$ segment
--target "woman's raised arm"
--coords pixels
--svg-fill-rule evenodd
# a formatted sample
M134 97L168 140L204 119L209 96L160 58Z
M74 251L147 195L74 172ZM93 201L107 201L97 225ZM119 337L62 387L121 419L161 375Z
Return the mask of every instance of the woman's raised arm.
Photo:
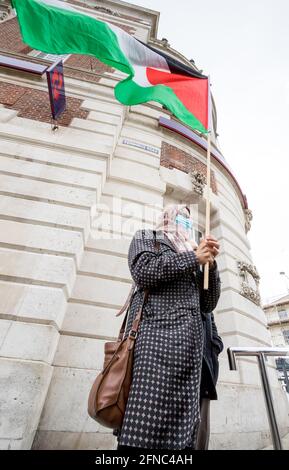
M158 286L160 283L173 281L180 276L187 272L198 271L199 263L194 251L178 253L167 253L163 255L156 250L153 231L143 229L136 232L130 244L128 255L128 264L133 279L137 285L143 288L150 288Z
M205 313L210 313L215 309L219 299L221 291L221 282L217 265L216 260L214 260L213 266L209 268L209 287L206 291L203 287L204 281L204 272L200 270L196 273L196 279L199 287L200 295L200 309Z

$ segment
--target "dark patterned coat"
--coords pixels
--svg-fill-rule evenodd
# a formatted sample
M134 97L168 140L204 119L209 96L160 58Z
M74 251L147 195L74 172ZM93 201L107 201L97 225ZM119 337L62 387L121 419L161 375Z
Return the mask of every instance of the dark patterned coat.
M209 290L202 290L203 275L194 251L178 253L171 242L166 238L161 230L155 231L144 229L136 232L130 244L128 255L128 263L132 277L138 288L133 294L125 332L126 337L143 299L145 287L150 292L144 308L135 343L132 382L122 426L118 433L118 445L155 449L182 449L189 446L194 448L200 415L199 403L201 370L203 346L203 325L201 316L212 311L216 307L220 294L220 279L216 262L209 272ZM155 239L161 243L158 252L155 245Z
M203 358L201 380L201 398L208 398L212 400L217 400L218 398L216 388L216 384L218 379L219 369L219 362L218 357L224 347L222 339L219 335L215 321L213 312L202 317L203 319L204 339Z

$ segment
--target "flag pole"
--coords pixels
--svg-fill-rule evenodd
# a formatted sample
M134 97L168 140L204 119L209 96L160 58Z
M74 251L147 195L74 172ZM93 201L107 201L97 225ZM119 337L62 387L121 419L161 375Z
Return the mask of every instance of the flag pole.
M206 205L205 228L205 236L210 235L210 197L211 175L211 111L212 113L211 106L210 83L210 76L208 76L208 122L207 145L207 168L206 183L207 187L206 194ZM204 283L203 287L206 291L209 286L209 262L207 262L204 267Z

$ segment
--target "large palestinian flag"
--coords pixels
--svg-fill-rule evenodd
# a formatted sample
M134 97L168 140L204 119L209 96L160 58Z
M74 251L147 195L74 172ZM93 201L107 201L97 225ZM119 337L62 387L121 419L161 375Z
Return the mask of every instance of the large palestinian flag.
M13 5L16 10L23 41L33 48L50 54L84 54L93 55L102 62L125 73L129 76L117 84L115 88L115 96L122 103L126 105L134 105L150 101L156 101L162 104L176 116L179 120L202 133L206 133L209 127L209 78L139 41L118 27L111 23L100 21L88 13L76 9L64 2L56 0L12 0Z

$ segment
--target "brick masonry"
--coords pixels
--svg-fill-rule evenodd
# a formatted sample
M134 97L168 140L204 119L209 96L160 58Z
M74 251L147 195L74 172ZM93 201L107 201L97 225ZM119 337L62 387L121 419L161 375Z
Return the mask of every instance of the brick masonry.
M1 49L9 52L13 52L26 54L32 50L30 47L23 43L21 37L18 23L16 17L0 22L0 47Z
M18 117L22 117L48 123L51 123L51 112L48 92L6 83L0 81L0 103L4 105L6 108L13 109L18 111ZM67 109L61 116L58 121L59 125L68 126L74 117L86 119L88 111L80 108L83 100L71 97L66 97L66 101Z
M187 173L193 170L196 170L203 174L206 177L207 168L205 164L201 162L195 157L184 151L172 145L162 141L160 165L170 169L174 168ZM211 170L211 188L214 193L217 194L217 186L216 181L215 174L213 170Z

